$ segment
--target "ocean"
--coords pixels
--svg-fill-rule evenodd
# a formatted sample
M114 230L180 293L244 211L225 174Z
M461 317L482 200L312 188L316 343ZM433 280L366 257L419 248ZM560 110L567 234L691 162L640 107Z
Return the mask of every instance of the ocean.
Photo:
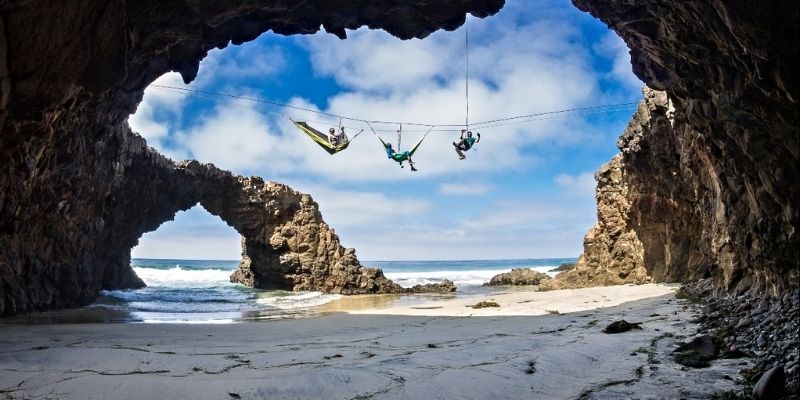
M231 322L298 317L319 313L319 306L340 299L340 295L311 292L295 292L254 289L230 282L229 277L238 265L238 261L149 259L132 259L132 268L148 286L143 289L102 291L99 300L87 308L113 310L124 316L122 320L140 322L226 323ZM563 263L574 263L576 258L555 258L549 259L491 260L429 261L363 261L362 265L382 268L386 276L404 287L410 287L417 284L436 283L446 278L454 282L458 288L455 296L475 296L502 289L481 286L495 275L516 268L529 268L542 272L547 272Z

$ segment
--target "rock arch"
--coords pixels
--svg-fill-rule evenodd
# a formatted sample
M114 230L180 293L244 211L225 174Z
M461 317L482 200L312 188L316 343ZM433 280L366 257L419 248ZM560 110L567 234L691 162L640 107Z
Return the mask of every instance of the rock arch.
M241 235L242 257L238 270L231 276L231 281L262 289L311 290L343 294L402 293L408 291L384 276L381 270L361 266L353 248L344 248L334 230L325 223L316 202L309 195L298 192L283 184L265 181L258 177L243 177L194 160L173 163L148 147L141 147L143 159L165 167L158 170L139 168L130 169L126 181L148 181L147 185L138 188L146 192L123 197L136 200L119 208L128 211L130 218L138 218L134 226L127 229L138 239L142 234L157 229L165 220L171 220L175 213L190 208L199 203L206 211L218 217ZM135 276L125 276L120 281L104 283L104 288L142 287L142 283ZM432 291L451 290L451 286L433 285L425 289ZM131 261L128 257L117 260L121 270ZM127 242L128 250L137 242ZM140 171L146 172L145 176L137 176Z

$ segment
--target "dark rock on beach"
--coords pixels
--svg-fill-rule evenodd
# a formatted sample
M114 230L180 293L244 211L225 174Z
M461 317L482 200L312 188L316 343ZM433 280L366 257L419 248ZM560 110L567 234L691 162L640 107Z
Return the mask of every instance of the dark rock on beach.
M707 335L703 335L693 339L688 343L680 344L673 352L675 361L680 364L690 367L697 368L702 368L710 366L710 362L718 357L720 353L721 342L718 338Z
M489 282L484 284L484 286L495 286L508 285L512 286L531 285L538 285L544 280L551 279L551 277L545 273L534 271L528 268L516 268L509 272L496 275L491 278Z
M637 330L641 330L641 323L631 323L624 320L620 320L611 323L603 329L603 333L613 334L625 332L635 329Z
M416 285L410 288L405 289L405 293L448 293L455 292L457 288L455 284L451 280L445 279L440 283L434 284Z
M748 387L771 388L761 390L771 396L779 390L777 387L782 385L785 399L800 400L800 344L798 334L800 330L800 289L795 289L777 297L765 297L754 294L715 296L716 287L713 282L707 280L684 285L681 291L688 294L691 301L699 302L702 307L700 334L710 336L719 347L719 357L729 358L748 357L752 366L741 370L741 378ZM785 378L779 386L775 381L781 381L780 375ZM740 324L744 320L749 320L750 323ZM708 343L704 348L712 349ZM779 399L779 397L761 397Z
M548 271L549 272L562 272L569 271L575 268L577 264L573 263L562 263L562 264L555 268Z
M785 395L785 389L784 387L786 378L783 367L781 364L765 372L757 382L753 390L753 400L760 400L779 399Z
M490 308L496 308L501 306L496 302L494 301L481 301L471 306L471 308L475 309Z

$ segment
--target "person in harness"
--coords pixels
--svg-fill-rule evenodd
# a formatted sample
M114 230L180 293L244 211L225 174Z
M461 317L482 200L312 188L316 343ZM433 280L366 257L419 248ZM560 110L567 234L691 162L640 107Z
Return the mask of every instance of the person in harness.
M476 133L477 139L473 136L472 132L465 129L461 129L461 135L459 141L453 143L455 150L458 155L460 160L466 159L466 157L463 152L468 150L472 148L474 144L479 142L481 137L480 133Z
M340 133L338 134L335 133L335 128L329 128L328 137L329 142L333 146L337 146L345 143L348 141L348 137L346 135L343 127L340 128Z
M388 158L393 160L399 163L402 169L403 167L403 162L408 161L411 171L417 171L411 158L412 152L414 151L406 151L399 153L395 151L390 143L384 143L384 147Z

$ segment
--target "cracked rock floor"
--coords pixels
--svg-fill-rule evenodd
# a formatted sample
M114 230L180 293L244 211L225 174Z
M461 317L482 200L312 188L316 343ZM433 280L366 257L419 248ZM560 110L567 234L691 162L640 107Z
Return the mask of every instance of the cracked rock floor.
M668 294L609 307L555 315L525 316L419 316L335 314L299 319L224 325L132 324L128 323L31 325L0 323L0 399L48 398L53 399L567 399L699 399L735 387L732 379L747 360L716 360L710 369L685 369L671 361L670 353L677 342L692 338L698 328L691 321L697 314L693 306ZM611 335L601 332L608 323L621 318L642 324L643 329Z

